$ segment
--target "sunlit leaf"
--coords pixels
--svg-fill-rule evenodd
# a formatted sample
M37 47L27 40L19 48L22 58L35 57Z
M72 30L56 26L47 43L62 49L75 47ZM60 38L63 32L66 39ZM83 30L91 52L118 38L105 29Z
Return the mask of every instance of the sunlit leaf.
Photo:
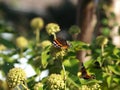
M91 79L87 80L87 79L80 78L79 81L80 79L81 84L90 84L99 83L103 83L100 81L95 79Z
M78 64L79 66L79 61L76 59L66 59L66 61L65 59L63 63L67 71L68 70L70 72L74 73L75 75L78 71L78 66L79 68Z
M109 70L110 70L117 75L120 75L120 67L118 66L112 65L114 66L108 66Z
M115 83L120 83L120 78L118 77L119 78L115 77L114 76L113 81L117 82Z
M79 88L81 83L80 83L79 79L80 78L74 75L70 74L68 78L67 76L67 82L73 85L77 88Z
M71 44L71 49L77 51L81 50L82 49L86 49L84 50L89 49L89 44L79 41L72 41Z
M111 86L112 78L112 76L108 76L107 79L107 83L109 88Z
M48 53L49 53L49 46L48 48L42 51L41 56L41 62L44 69L47 65L48 63L48 60L50 56Z

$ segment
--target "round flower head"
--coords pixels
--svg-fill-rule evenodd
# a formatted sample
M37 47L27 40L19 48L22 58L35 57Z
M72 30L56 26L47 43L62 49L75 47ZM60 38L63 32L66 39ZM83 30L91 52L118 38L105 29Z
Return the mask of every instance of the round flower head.
M101 46L106 45L108 42L108 38L104 36L100 35L102 36L98 36L96 40L97 44Z
M42 29L44 26L44 22L42 18L38 17L34 18L31 20L31 27L37 29Z
M43 90L43 84L39 82L40 83L36 83L34 86L34 90Z
M80 89L78 90L92 90L86 85L82 85Z
M54 35L55 33L60 31L60 28L58 24L54 23L49 23L48 25L47 23L46 29L47 33L51 35Z
M80 33L80 28L76 25L72 25L69 29L69 33L72 34Z
M17 47L22 48L26 48L28 46L28 42L26 38L22 36L21 36L16 39L16 43Z
M95 90L102 90L100 85L97 83L91 86L93 87L90 89Z
M0 44L0 51L3 51L7 49L3 44Z
M47 46L52 45L52 43L48 40L44 40L46 41L41 42L41 47L44 48Z
M100 85L96 83L97 84L89 85L90 86L86 85L82 85L79 90L101 90L101 89Z
M24 84L24 83L26 79L26 74L23 69L19 68L12 68L14 69L10 69L7 75L7 81L9 88L13 88L20 84Z
M47 83L48 87L48 90L65 90L65 83L62 76L58 74L51 74L48 79Z
M50 51L52 51L50 53L53 57L58 58L64 57L67 53L66 54L66 50L58 48L53 47L52 46Z

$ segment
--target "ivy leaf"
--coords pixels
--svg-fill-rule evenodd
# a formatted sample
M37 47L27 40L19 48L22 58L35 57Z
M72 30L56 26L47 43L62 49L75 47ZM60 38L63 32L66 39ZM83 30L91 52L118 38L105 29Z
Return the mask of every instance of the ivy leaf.
M102 81L94 79L90 79L88 80L81 78L79 79L82 85L83 84L89 84L98 83L102 83Z
M119 49L118 48L114 48L113 50L113 54L118 57L119 57L119 53L118 55L119 52Z
M77 51L78 51L82 49L86 49L85 50L89 49L90 45L86 43L79 41L72 41L71 44L71 51L74 51L72 50Z
M108 76L110 77L107 77L107 82L109 88L111 85L112 80L112 76Z
M80 84L79 77L76 76L72 74L69 74L69 77L67 77L67 81L69 85L70 83L70 87L72 85L78 89L80 88Z
M114 74L119 75L120 75L120 71L119 66L118 66L112 65L114 66L108 66L109 70L111 70Z
M63 65L65 66L66 70L75 74L78 72L78 68L79 62L78 60L73 58L69 58L69 59L64 60Z
M99 57L97 57L97 60L100 66L101 67L103 63L102 64L102 59L99 55Z
M47 48L46 48L42 51L41 56L41 63L44 69L45 67L46 69L46 67L48 64L48 60L50 57L49 53L48 55L49 51L49 47Z
M119 84L120 82L119 76L118 78L116 77L114 77L113 80L114 81Z

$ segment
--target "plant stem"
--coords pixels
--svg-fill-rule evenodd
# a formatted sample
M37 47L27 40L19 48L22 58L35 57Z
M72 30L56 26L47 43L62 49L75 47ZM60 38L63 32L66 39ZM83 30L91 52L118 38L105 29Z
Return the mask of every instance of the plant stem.
M63 58L63 57L62 55L60 59L62 60L60 60L62 65L63 73L65 85L65 90L66 90L66 72L63 62L62 64Z
M20 48L20 58L24 57L23 56L23 48Z
M22 90L17 86L16 89L18 90Z
M36 32L36 45L39 43L40 39L39 35L40 37L40 31L37 27Z
M51 34L53 35L54 39L56 39L56 34L55 33Z
M62 63L62 67L64 74L64 78L66 81L66 73L64 65Z
M63 73L64 73L65 85L65 90L66 90L66 73L64 65L62 64Z
M100 67L101 65L101 68L104 61L104 45L101 45L101 55L102 59Z
M103 57L104 55L104 45L102 45L101 48L102 53L101 53Z
M28 87L23 84L21 85L23 86L25 90L29 90Z

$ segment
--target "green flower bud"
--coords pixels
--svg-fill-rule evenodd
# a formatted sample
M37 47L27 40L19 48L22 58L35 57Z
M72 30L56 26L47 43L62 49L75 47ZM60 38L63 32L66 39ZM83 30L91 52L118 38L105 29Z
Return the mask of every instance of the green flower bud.
M34 18L31 20L31 27L37 29L42 29L44 26L44 22L42 18L38 17Z
M41 47L44 48L47 46L52 45L52 43L48 40L44 40L46 41L41 42Z
M60 28L58 24L54 23L49 23L48 25L47 23L46 29L47 33L51 35L54 35L55 33L60 31Z
M39 82L40 83L36 83L34 86L34 90L43 90L43 84Z
M28 46L28 42L26 38L22 36L21 36L16 39L16 43L17 47L22 48L26 48Z
M0 44L0 51L3 51L7 49L3 44Z
M80 29L77 25L73 25L69 28L69 32L71 35L75 34L80 33Z
M98 36L96 40L97 44L101 46L106 45L108 42L108 38L104 36L100 35L102 36Z
M26 74L23 69L19 68L12 68L14 69L10 69L7 75L7 81L9 88L13 88L19 85L20 84L24 84L24 83L26 79Z
M59 74L51 74L48 79L47 81L48 89L49 90L65 90L65 83L62 76Z

